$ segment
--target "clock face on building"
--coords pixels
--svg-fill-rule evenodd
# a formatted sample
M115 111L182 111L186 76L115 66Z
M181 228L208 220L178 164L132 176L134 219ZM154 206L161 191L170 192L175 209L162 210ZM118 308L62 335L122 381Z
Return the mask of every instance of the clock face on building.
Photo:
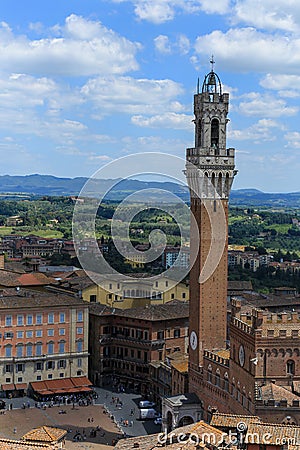
M243 367L245 363L245 351L243 345L240 345L239 350L239 362L241 367Z
M196 341L198 340L197 335L195 331L192 331L190 335L190 345L192 349L192 350L196 350L198 342Z

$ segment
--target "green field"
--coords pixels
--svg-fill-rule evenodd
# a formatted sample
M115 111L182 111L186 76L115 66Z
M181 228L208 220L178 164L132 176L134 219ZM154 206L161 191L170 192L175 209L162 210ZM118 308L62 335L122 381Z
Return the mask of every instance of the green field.
M55 230L31 229L26 229L28 228L27 226L25 231L23 227L14 227L0 226L0 237L5 236L12 234L19 235L33 234L40 237L47 238L57 238L59 239L63 237L63 233L59 231Z

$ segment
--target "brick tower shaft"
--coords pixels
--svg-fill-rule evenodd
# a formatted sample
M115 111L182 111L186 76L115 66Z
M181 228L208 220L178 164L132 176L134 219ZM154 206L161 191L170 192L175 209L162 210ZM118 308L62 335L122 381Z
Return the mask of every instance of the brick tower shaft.
M212 70L204 79L202 93L198 91L194 98L195 147L186 149L186 168L185 172L190 189L191 215L191 261L195 261L190 270L190 342L189 351L190 369L198 371L202 364L204 350L210 350L226 348L227 306L227 279L228 225L228 198L233 180L236 173L234 162L234 148L226 149L226 130L229 101L229 94L223 93L221 83L217 74Z

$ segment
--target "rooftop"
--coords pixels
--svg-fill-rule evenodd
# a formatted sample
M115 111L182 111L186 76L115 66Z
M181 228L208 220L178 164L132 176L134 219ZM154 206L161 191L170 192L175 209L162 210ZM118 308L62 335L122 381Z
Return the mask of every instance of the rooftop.
M41 426L43 427L36 428L32 430L25 434L22 438L23 439L27 441L31 441L47 443L52 443L57 442L63 439L67 433L67 431L59 428L50 427L46 426Z
M282 386L277 385L274 383L269 383L260 387L261 391L261 396L262 400L276 400L274 401L279 402L282 400L287 400L287 402L288 406L292 406L293 402L293 400L300 400L299 396L295 394L294 394L288 389Z
M183 355L179 358L177 358L170 361L172 367L174 367L178 372L183 373L187 373L188 371L188 357L187 355Z
M202 421L196 423L175 429L165 437L162 433L150 435L124 439L121 440L116 444L115 449L120 450L127 450L137 448L143 450L156 450L166 448L169 450L175 450L182 449L187 450L201 448L204 450L210 448L204 444L214 443L210 441L218 443L223 441L224 433ZM200 447L196 446L199 442Z
M1 291L0 298L0 310L3 309L38 308L50 306L52 307L71 306L81 305L82 306L88 306L87 303L77 297L68 295L57 294L30 290L26 289L21 289L17 291L14 289L6 289Z
M130 309L120 311L119 315L126 317L155 321L168 320L186 317L187 319L189 316L189 303L177 300L173 300L164 304L154 305L145 305L145 307L130 308Z
M45 443L40 443L28 442L19 440L15 440L7 439L0 438L0 450L56 450L58 446L54 445L50 445Z
M140 307L133 308L122 310L124 309L111 308L104 305L98 303L94 303L90 305L90 313L96 315L112 314L124 317L137 319L144 320L154 321L169 320L180 318L189 318L189 303L187 302L177 300L173 300L164 304L152 305L147 305Z
M200 401L198 397L195 393L188 393L184 394L181 394L168 397L167 398L168 403L170 403L175 406L180 406L184 404L196 404L200 403Z
M42 273L36 272L22 273L0 269L0 285L5 287L32 286L44 286L49 284L55 281Z
M258 416L242 415L225 414L221 413L214 413L210 422L210 426L211 425L215 427L226 428L236 428L236 427L239 422L243 422L247 425L248 425L253 422L257 423L261 422L261 420Z

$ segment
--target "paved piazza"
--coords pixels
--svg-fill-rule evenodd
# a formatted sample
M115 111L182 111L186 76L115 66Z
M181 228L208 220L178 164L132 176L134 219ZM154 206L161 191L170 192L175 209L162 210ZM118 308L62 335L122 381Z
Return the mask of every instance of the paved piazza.
M83 406L76 406L74 410L71 404L66 406L47 408L45 410L32 407L24 409L15 409L7 411L3 414L0 414L0 436L6 438L19 439L27 432L33 428L45 425L63 428L70 431L66 437L67 442L66 449L106 449L111 448L113 440L121 436L120 432L117 427L107 414L103 414L103 407L99 405ZM80 442L75 443L73 439L77 431L83 436L87 436L85 440ZM97 427L101 427L101 431L97 431L95 436L91 436L91 431ZM59 413L61 411L67 411L63 414ZM105 444L102 446L92 444Z
M140 395L127 392L117 392L109 387L105 389L94 387L94 391L98 394L98 398L94 400L94 404L89 406L67 405L54 406L50 408L40 409L35 407L35 401L28 397L8 399L4 398L7 408L4 413L0 409L0 437L18 439L33 428L45 425L59 427L70 431L66 437L66 449L79 450L107 450L112 448L113 441L125 434L129 437L160 432L160 426L155 425L153 420L144 422L138 420L139 411L138 402L142 399ZM87 439L79 442L73 441L77 431ZM113 401L115 397L123 403L121 409ZM101 430L96 432L96 436L91 435L91 431L98 426ZM21 405L29 403L31 407L23 409ZM108 413L104 414L103 404ZM59 411L67 411L61 415Z

